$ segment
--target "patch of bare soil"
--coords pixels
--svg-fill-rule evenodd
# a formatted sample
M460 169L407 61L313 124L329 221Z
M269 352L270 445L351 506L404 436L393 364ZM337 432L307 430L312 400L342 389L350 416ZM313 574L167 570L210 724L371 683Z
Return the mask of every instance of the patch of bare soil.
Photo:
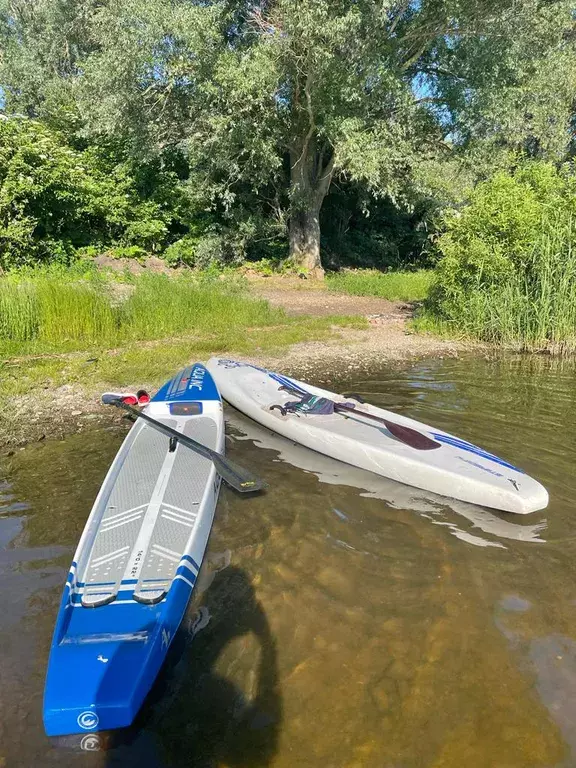
M337 315L361 315L371 318L405 319L411 316L412 307L402 302L393 302L377 297L363 297L317 290L303 290L268 288L259 285L252 288L255 295L266 299L274 306L284 307L288 314L295 315L304 314L316 316Z
M425 356L457 356L461 351L472 349L472 344L416 334L409 327L409 321L413 316L415 305L374 297L363 297L327 291L323 282L276 276L271 278L249 278L253 294L266 299L272 304L283 308L291 315L306 314L316 316L343 315L360 315L366 317L370 326L365 330L342 329L338 337L331 341L297 344L279 358L271 361L285 372L318 370L329 368L346 369L372 369L387 362Z

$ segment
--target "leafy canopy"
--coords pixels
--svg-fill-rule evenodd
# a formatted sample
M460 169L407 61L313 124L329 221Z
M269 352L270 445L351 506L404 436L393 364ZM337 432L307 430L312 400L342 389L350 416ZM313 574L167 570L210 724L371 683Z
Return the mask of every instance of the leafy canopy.
M185 0L37 0L33 3L0 0L0 76L8 109L38 117L73 136L74 142L111 137L126 143L138 163L176 149L185 154L189 173L187 197L192 210L210 211L220 222L257 240L278 238L296 210L318 211L333 182L362 187L366 196L383 197L410 207L433 195L450 202L464 183L508 162L510 150L548 159L562 158L568 148L576 82L575 21L571 2L561 0L369 0ZM143 241L155 234L136 234Z

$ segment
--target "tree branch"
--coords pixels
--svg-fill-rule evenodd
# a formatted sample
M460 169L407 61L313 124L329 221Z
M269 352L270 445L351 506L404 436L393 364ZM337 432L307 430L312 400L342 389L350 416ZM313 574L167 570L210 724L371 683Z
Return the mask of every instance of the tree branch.
M404 0L400 8L392 22L388 32L391 37L408 9L410 4L410 0Z
M335 167L336 153L333 149L330 159L322 171L322 176L319 178L316 190L315 189L317 204L321 204L328 191L332 181L332 178Z
M310 142L316 130L316 126L313 111L310 91L311 79L310 73L308 70L304 91L306 99L306 108L309 118L309 127L303 142L301 153L296 161L292 165L292 170L294 170L300 166L308 151Z

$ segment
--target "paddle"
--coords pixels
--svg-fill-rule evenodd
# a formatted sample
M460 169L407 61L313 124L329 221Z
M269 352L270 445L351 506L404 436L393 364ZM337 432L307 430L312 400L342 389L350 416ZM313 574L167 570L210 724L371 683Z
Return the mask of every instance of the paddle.
M410 427L400 425L389 420L357 409L353 406L348 406L345 404L335 403L334 410L342 415L353 414L378 422L384 425L389 432L398 440L417 450L430 450L440 448L441 444L418 431Z
M341 415L354 414L377 422L383 424L393 437L412 448L419 450L429 450L440 448L441 444L418 431L410 427L400 425L387 419L362 411L357 410L354 405L343 404L332 401L334 408L334 412ZM282 385L278 390L285 391L300 397L302 396L302 391L290 387L286 385ZM365 401L358 395L354 393L350 393L342 396L354 398L361 403Z
M136 417L142 419L151 426L167 436L173 441L179 442L184 446L204 457L212 461L218 473L227 484L235 490L242 493L254 492L262 490L267 486L263 481L217 452L169 427L123 401L122 397L114 393L104 393L102 397L102 403L106 405L112 405L127 412Z

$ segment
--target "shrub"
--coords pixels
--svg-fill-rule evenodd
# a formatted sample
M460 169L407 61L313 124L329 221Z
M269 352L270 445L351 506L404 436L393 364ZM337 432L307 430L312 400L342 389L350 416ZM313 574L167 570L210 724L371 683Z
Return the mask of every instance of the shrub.
M182 265L193 267L195 264L195 257L197 242L197 238L191 237L184 237L168 246L164 252L163 257L166 261L168 265L174 267Z
M123 238L128 244L137 246L145 250L156 252L161 250L167 235L168 229L164 221L157 219L150 219L152 220L135 221L129 224L126 229Z
M201 235L192 235L186 236L168 246L164 253L164 258L170 266L184 265L204 270L213 266L217 267L231 261L231 251L228 243L222 234L208 232Z
M436 279L431 299L436 310L446 318L462 313L470 296L473 292L489 290L534 267L533 252L543 232L555 226L561 226L576 213L576 181L567 168L559 170L551 164L542 162L527 162L511 173L501 172L476 187L467 206L463 210L450 212L445 219L445 233L438 239L439 260L436 271Z
M11 118L0 122L0 268L55 262L69 263L81 250L94 245L101 252L114 246L127 246L149 251L161 251L171 231L185 232L183 217L191 214L190 204L187 209L175 173L162 167L135 163L126 158L119 147L91 146L84 150L68 145L62 135L34 120Z
M540 348L565 344L573 346L576 341L576 180L568 168L556 169L553 165L531 161L512 173L500 173L477 187L468 206L458 213L453 213L446 222L446 232L439 239L440 258L427 308L426 322L439 322L460 333L496 343L521 345L527 348Z

